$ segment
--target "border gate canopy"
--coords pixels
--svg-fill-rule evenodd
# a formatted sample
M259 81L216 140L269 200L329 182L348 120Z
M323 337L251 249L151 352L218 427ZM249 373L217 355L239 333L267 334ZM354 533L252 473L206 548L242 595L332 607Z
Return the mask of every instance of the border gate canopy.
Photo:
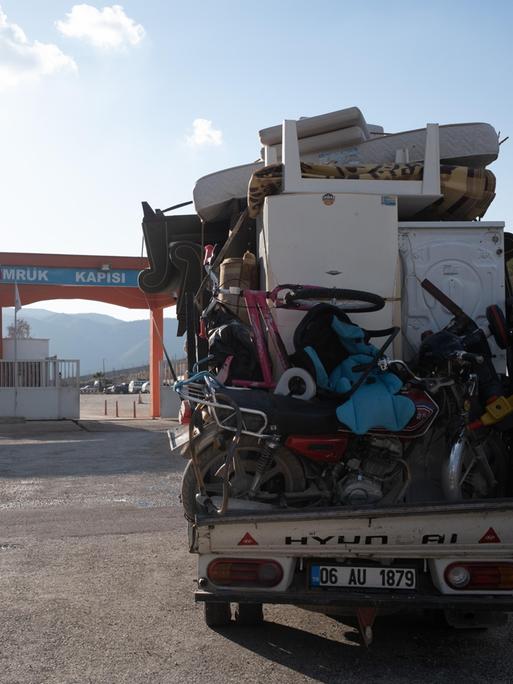
M150 294L142 292L138 286L139 273L148 267L148 259L140 257L45 254L17 253L0 253L0 307L10 307L14 305L14 284L17 284L22 304L55 299L83 299L99 301L135 309L156 309L174 305L176 299L169 293Z
M133 309L150 309L150 377L152 386L151 399L151 414L154 418L160 415L160 362L163 357L163 308L176 304L176 298L170 292L154 293L143 292L138 286L139 274L150 267L148 259L141 257L23 253L0 253L0 333L2 328L2 308L15 306L15 286L17 286L22 305L56 299L83 299L103 302ZM2 357L2 335L0 334L0 360Z

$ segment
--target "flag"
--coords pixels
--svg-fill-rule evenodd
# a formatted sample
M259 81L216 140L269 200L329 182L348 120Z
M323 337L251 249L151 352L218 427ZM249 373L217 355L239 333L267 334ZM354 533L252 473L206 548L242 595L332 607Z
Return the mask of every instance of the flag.
M18 288L16 282L14 286L15 300L15 312L19 311L22 307L21 301Z

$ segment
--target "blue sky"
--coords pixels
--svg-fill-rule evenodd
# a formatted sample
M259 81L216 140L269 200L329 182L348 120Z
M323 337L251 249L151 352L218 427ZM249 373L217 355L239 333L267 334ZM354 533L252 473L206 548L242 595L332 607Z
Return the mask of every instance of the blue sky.
M505 136L513 133L512 71L513 3L503 1L401 2L290 1L249 3L232 0L175 2L160 0L124 0L121 11L104 2L75 4L69 0L0 0L0 123L2 134L0 153L1 251L19 251L140 255L141 245L141 199L159 208L190 199L195 179L207 173L258 158L258 129L290 119L358 105L369 123L382 124L387 132L417 128L429 122L487 121ZM503 145L500 158L492 167L498 178L497 197L485 218L507 221L513 216L513 139ZM101 304L76 302L62 303L36 305L63 311L115 311ZM207 135L194 138L194 120L208 121L195 127ZM133 319L133 311L115 314Z

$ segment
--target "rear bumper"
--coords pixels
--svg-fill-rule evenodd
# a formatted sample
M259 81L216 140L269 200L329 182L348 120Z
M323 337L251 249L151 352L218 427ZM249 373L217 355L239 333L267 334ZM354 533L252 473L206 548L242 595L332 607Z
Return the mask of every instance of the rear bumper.
M355 609L359 607L392 608L403 610L430 609L446 609L450 608L464 610L499 611L513 611L513 595L504 596L498 595L464 596L412 593L400 591L382 593L372 592L357 592L335 591L330 589L329 591L289 591L285 592L247 591L223 591L209 592L200 590L195 593L195 601L200 602L215 602L283 604L307 606L351 608Z

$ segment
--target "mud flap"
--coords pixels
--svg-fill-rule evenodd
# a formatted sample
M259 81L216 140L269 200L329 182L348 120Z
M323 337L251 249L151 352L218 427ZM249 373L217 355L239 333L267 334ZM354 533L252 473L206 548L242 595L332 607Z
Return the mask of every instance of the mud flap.
M361 607L356 609L356 615L361 638L365 646L367 647L373 642L373 626L377 613L377 609L370 607Z

